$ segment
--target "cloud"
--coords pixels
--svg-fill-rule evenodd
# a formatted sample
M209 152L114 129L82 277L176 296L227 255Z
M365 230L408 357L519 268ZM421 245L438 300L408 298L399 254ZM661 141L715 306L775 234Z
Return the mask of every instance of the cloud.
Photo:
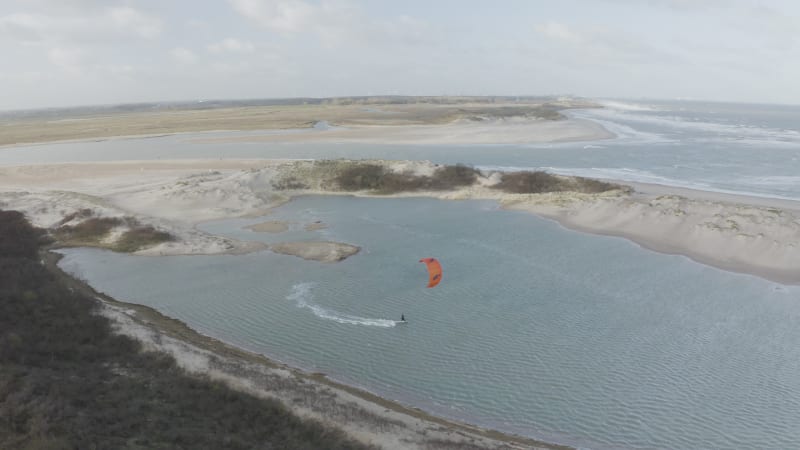
M425 22L416 18L404 15L386 19L380 19L370 16L364 11L345 1L324 0L316 5L303 0L228 0L234 10L249 20L268 30L287 36L306 34L315 35L324 46L333 47L346 44L364 47L383 45L417 45L435 43L436 30Z
M74 47L70 48L66 47L54 47L49 50L47 54L48 60L53 64L71 73L79 73L85 57L86 51L80 48Z
M161 21L155 17L143 13L130 7L119 7L115 8L110 8L106 13L111 22L112 26L116 29L121 29L139 36L146 39L152 39L158 36L161 32Z
M183 47L177 47L171 50L171 54L175 60L183 64L192 64L197 61L197 57L194 52L190 50Z
M235 10L242 15L273 31L291 33L306 30L309 24L317 22L321 19L320 14L325 7L317 7L300 0L230 0Z
M251 53L255 50L255 46L252 42L239 40L234 38L224 38L222 41L208 45L208 50L213 53Z
M571 29L567 26L563 24L551 21L544 24L539 24L534 27L535 31L551 39L564 41L574 43L580 43L585 40L579 33Z
M736 4L737 0L604 0L609 3L626 4L649 7L661 7L683 12L703 10L708 10L729 7Z
M594 65L649 64L679 63L683 61L683 57L669 50L649 43L645 38L620 30L613 30L602 28L595 28L577 29L562 23L552 21L534 26L534 30L545 39L545 45L548 49L552 59L559 59L566 65L585 66L588 62Z
M154 39L160 35L162 28L162 22L158 17L144 13L131 7L108 7L98 12L85 12L75 11L68 14L38 13L14 13L0 17L0 35L16 41L25 43L48 42L104 42L126 38Z

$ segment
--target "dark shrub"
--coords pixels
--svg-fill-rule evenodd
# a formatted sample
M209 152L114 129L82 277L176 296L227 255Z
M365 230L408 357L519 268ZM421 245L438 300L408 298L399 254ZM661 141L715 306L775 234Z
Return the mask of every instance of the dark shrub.
M43 235L44 231L34 227L27 221L22 213L17 211L4 211L0 210L0 256L9 257L26 257L31 258L35 256L40 241Z
M580 192L589 193L597 193L609 191L617 189L622 190L629 193L631 189L630 187L606 182L593 179L579 177L577 180Z
M373 164L358 164L344 169L340 175L336 177L336 181L340 188L347 191L368 190L376 190L381 188L383 184L383 178L385 174L385 169L381 166Z
M156 244L173 240L175 238L169 233L157 230L153 227L148 225L132 229L122 234L114 246L114 250L121 252L134 252L142 248L152 246Z
M432 177L431 188L443 190L472 185L480 174L479 170L462 164L444 166L437 169Z
M84 242L97 240L105 236L115 227L124 223L123 219L110 217L98 218L94 217L86 220L74 226L63 225L56 229L55 233L58 238L64 240L71 240Z
M540 171L532 172L527 171L523 172L516 172L504 173L500 182L493 187L511 193L539 193L571 191L585 193L597 193L615 190L630 191L630 187L582 177L561 177Z
M73 213L69 214L56 224L56 226L60 226L65 224L77 218L85 218L90 217L95 213L91 209L85 208L80 210Z
M493 187L512 193L539 193L552 192L564 190L564 183L559 177L542 171L530 172L512 172L503 174L500 182Z
M439 190L445 190L473 184L480 172L473 168L464 165L444 166L437 169L431 177L418 175L411 173L402 173L390 172L381 166L373 164L359 164L346 168L336 179L336 183L341 189L349 191L364 190L372 190L382 194L388 194L428 189Z
M290 176L288 177L277 180L272 183L272 188L279 190L291 190L306 189L310 187L295 177Z

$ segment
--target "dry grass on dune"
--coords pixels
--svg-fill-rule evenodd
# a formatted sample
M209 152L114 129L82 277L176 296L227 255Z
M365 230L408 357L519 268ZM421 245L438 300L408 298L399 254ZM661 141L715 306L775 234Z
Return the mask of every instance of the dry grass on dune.
M452 101L435 102L429 98L428 103L360 103L343 101L339 103L294 104L226 107L202 109L170 109L119 111L93 110L78 116L59 116L57 112L44 115L0 118L0 138L0 145L123 136L168 134L182 132L197 132L217 130L269 130L309 128L319 121L345 126L372 125L420 125L443 124L461 119L480 121L490 118L508 118L515 117L553 120L563 118L557 111L563 107L539 102L515 104L476 103L476 98L470 102Z

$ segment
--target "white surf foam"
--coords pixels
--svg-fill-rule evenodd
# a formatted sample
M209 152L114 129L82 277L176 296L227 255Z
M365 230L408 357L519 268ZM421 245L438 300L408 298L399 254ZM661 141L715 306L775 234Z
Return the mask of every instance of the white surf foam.
M713 135L718 140L750 141L776 143L788 143L797 144L800 140L800 131L739 123L721 122L710 121L703 118L677 114L667 115L655 115L646 113L657 110L646 108L632 108L613 104L606 104L607 109L580 110L579 116L602 123L606 128L622 137L641 137L637 131L630 127L617 123L621 121L661 126L679 132L699 132Z
M658 109L650 105L623 102L619 101L609 100L601 100L600 103L607 108L608 108L626 111L655 111Z
M660 134L638 130L620 122L630 117L623 112L615 110L595 109L587 109L564 112L568 117L582 119L591 121L600 125L608 131L616 136L615 140L630 143L651 144L655 143L672 142L672 140L666 138Z
M293 285L291 293L285 297L287 300L294 301L299 308L309 309L316 316L322 319L329 320L344 324L379 327L388 328L396 326L397 322L393 320L374 318L367 318L340 313L315 304L311 302L313 295L312 291L314 283L305 282Z

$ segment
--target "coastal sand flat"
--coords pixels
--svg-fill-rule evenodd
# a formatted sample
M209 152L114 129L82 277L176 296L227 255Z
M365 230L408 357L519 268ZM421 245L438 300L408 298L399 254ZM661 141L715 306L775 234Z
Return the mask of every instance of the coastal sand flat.
M245 228L256 232L277 233L281 233L286 231L290 228L286 221L267 221L264 222L247 226Z
M443 125L371 126L357 125L341 128L290 134L257 134L242 136L193 138L189 142L206 143L278 142L285 143L310 142L340 142L386 144L425 144L429 145L456 144L518 144L575 141L588 141L606 139L614 136L601 126L588 120L576 119L557 120L510 119L508 120L489 120L482 122L460 121Z
M303 228L307 231L315 231L325 229L329 226L328 225L324 223L320 222L314 222L316 223L306 224Z
M296 104L207 108L198 105L194 108L147 111L107 112L102 109L74 112L71 117L54 119L51 115L40 116L0 117L0 146L29 143L137 136L156 136L179 133L192 133L227 130L269 130L281 139L308 139L307 135L315 136L313 125L322 122L359 131L346 131L342 139L359 139L359 133L369 140L380 139L381 132L394 135L390 140L397 142L419 133L423 139L436 139L449 133L448 128L436 128L445 125L475 125L464 128L471 137L483 142L484 137L477 132L482 129L494 134L493 139L503 140L503 133L514 133L512 127L495 134L505 124L522 124L541 123L542 135L532 134L534 142L541 142L549 138L553 140L577 139L576 132L586 139L592 139L583 130L569 130L567 136L545 131L553 126L559 134L570 129L556 123L573 121L553 120L565 118L556 111L565 108L598 107L594 103L578 100L525 100L517 102L488 102L484 99L439 98L432 102L416 98L405 104L336 104L332 102L321 104ZM600 127L575 122L578 128L591 129L592 136L601 134L609 138L609 134Z
M307 260L312 260L322 262L336 262L341 261L357 253L360 249L360 247L344 243L311 241L307 242L289 242L274 244L270 246L270 250L278 253L297 256Z

